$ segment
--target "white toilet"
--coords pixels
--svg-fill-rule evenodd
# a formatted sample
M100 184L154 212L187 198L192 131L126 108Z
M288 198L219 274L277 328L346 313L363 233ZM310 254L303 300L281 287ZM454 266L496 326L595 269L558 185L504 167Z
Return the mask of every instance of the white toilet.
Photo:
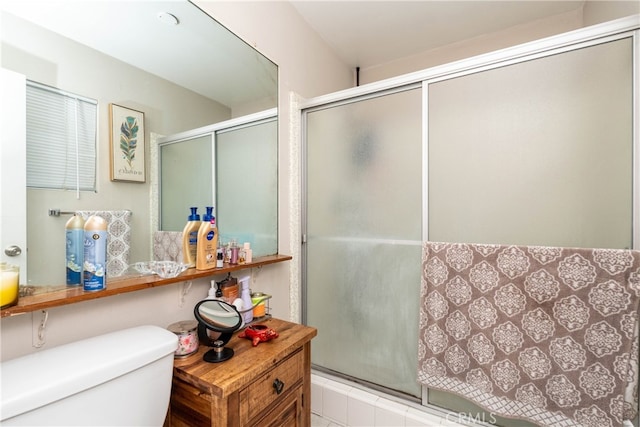
M141 326L95 337L49 349L4 362L0 365L1 387L0 424L39 426L52 425L77 426L114 425L129 426L161 426L165 420L170 398L174 356L178 341L175 334L156 326Z

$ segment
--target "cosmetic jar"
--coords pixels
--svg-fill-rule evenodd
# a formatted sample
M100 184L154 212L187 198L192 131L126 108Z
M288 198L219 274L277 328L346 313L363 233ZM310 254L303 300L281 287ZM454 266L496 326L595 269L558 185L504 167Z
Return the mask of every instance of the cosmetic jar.
M265 316L266 312L266 309L264 301L265 294L261 292L256 292L251 294L252 304L254 305L253 314L253 318L257 318Z
M175 352L174 357L177 358L181 358L186 357L196 352L199 346L199 342L197 332L197 321L186 320L174 323L168 326L168 330L172 332L178 336L178 347Z

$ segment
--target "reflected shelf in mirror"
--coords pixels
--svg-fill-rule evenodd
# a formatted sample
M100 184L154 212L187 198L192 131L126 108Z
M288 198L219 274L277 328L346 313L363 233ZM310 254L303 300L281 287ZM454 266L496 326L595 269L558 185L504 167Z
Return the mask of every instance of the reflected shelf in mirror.
M71 304L131 292L188 281L241 270L255 268L291 260L291 256L279 254L255 258L251 263L236 265L225 264L224 267L207 270L197 270L193 268L188 269L178 276L171 278L162 278L156 275L138 273L131 269L133 273L121 276L107 281L106 289L95 292L84 291L82 286L33 286L20 290L27 292L27 296L20 296L17 305L1 310L0 314L2 318Z

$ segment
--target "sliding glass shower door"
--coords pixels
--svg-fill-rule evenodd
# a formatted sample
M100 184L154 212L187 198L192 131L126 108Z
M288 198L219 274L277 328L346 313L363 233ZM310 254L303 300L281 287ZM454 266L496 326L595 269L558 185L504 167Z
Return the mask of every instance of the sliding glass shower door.
M336 372L412 396L419 397L420 389L416 382L418 310L422 229L422 135L421 88L400 88L391 93L323 107L306 113L306 226L305 264L306 322L320 331L312 347L312 362L317 369Z
M623 248L640 246L638 190L639 186L638 93L637 41L627 33L542 50L517 58L506 56L502 62L480 62L473 68L428 71L414 87L402 86L381 94L374 88L368 95L356 94L303 110L305 169L303 227L303 321L319 330L311 350L314 368L378 388L421 399L423 405L479 420L489 420L503 426L531 426L529 422L500 419L462 398L432 388L421 391L416 381L418 309L420 290L421 240L526 245Z
M633 72L632 62L633 40L626 38L440 81L428 85L428 238L433 241L630 249L633 245ZM429 390L426 400L431 404L466 414L478 414L479 419L495 421L502 426L533 426L529 422L505 419L486 413L468 401L447 392Z

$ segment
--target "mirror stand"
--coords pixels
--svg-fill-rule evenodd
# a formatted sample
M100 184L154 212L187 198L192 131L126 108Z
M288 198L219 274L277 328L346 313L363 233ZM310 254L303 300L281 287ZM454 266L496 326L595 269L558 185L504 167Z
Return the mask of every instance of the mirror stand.
M207 328L199 322L198 329L198 336L201 343L209 347L214 347L203 355L203 360L206 362L213 363L217 363L225 361L233 357L234 353L233 349L224 346L229 341L232 336L232 333L226 333L222 334L215 340L211 339L207 333Z
M234 306L223 301L214 299L201 301L194 307L194 314L198 322L198 337L201 344L213 348L204 354L203 361L211 363L219 363L230 359L234 354L233 349L224 347L230 340L234 332L242 326L242 316Z

